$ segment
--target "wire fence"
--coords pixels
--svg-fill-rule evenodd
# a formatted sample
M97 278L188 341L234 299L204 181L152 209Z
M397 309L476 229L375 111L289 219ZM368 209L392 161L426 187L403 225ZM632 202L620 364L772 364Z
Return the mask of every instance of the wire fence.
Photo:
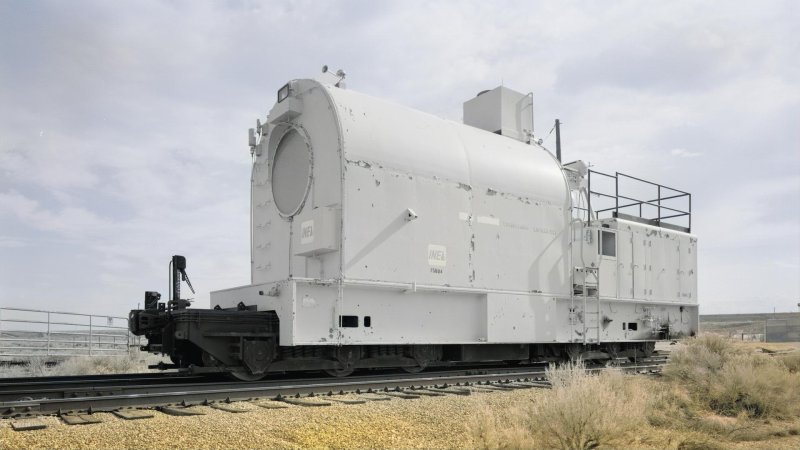
M798 316L793 318L773 319L767 319L765 323L765 330L766 342L800 342L800 313Z
M107 316L18 308L0 307L0 356L6 359L42 356L52 357L85 356L116 356L127 355L130 349L141 345L140 336L133 336L128 329L128 321L126 317Z

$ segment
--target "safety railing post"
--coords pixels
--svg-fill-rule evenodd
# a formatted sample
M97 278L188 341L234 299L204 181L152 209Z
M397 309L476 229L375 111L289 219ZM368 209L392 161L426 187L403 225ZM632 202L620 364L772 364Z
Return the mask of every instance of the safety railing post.
M615 172L615 215L618 216L619 214L619 172Z
M89 316L89 338L88 353L90 357L92 354L93 337L92 322L92 316Z
M661 185L659 185L657 186L658 190L658 198L657 202L658 206L658 220L659 226L661 223Z
M592 212L591 201L592 188L591 181L592 170L588 170L588 179L587 202L587 223L591 223L591 216Z

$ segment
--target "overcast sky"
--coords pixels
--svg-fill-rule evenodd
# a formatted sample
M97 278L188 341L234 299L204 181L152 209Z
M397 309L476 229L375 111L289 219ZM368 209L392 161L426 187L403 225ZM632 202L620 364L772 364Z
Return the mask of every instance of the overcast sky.
M441 2L323 1L265 2L133 1L0 1L0 305L124 315L140 301L144 290L167 292L167 264L172 254L185 254L200 306L207 306L209 291L249 283L248 209L250 160L246 130L274 104L276 90L290 79L316 76L323 64L346 70L348 87L460 122L462 102L482 90L502 84L523 92L534 91L537 134L545 138L555 118L562 119L565 160L589 160L598 171L630 173L693 193L693 231L699 236L699 286L702 313L791 311L800 300L800 21L796 1ZM544 145L555 147L551 134Z

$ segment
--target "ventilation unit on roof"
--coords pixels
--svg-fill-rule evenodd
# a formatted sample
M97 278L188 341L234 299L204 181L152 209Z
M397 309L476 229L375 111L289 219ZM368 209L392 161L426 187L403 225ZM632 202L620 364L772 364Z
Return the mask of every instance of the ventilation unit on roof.
M526 95L505 87L501 86L494 89L481 92L474 98L464 102L463 107L464 122L465 124L525 142L529 141L532 130L533 110L532 95Z

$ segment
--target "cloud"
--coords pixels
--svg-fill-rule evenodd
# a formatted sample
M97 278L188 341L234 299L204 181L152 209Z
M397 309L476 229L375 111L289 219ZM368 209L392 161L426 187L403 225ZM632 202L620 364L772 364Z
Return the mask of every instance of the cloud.
M121 312L141 299L141 290L163 287L170 254L186 254L201 304L210 290L245 284L249 281L248 202L249 162L245 131L272 106L277 88L292 78L314 76L322 64L348 70L348 87L455 120L461 119L461 103L479 91L502 84L535 95L536 131L543 136L560 117L565 158L590 160L598 170L627 172L693 193L694 229L700 238L704 311L748 310L747 296L797 297L798 213L785 205L798 204L800 85L800 41L796 37L795 2L703 4L691 2L597 4L593 2L362 2L166 2L149 0L121 5L99 1L0 3L0 169L0 303L52 307L51 296L43 296L26 281L35 272L41 285L77 302L75 310ZM749 276L750 289L733 290L744 272L766 277L763 282Z
M26 242L24 240L12 237L4 236L0 236L0 248L21 248L26 246Z
M677 157L684 158L694 158L700 156L702 156L703 152L694 152L687 150L683 148L675 148L670 150L670 154Z

